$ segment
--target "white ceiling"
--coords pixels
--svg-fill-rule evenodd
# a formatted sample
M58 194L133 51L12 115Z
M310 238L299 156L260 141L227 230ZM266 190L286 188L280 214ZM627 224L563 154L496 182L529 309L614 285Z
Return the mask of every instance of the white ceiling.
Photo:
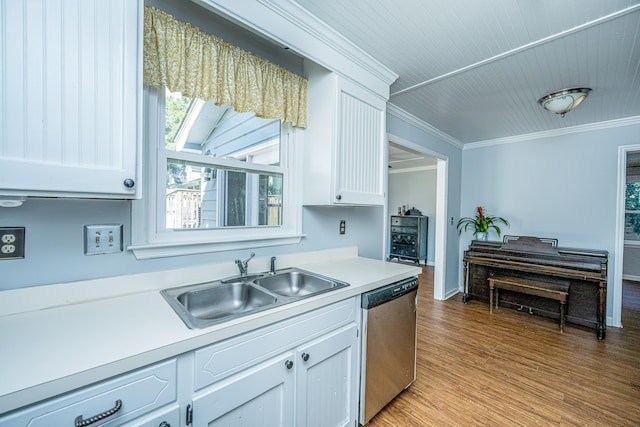
M485 141L544 131L640 116L640 0L394 0L296 0L299 4L398 75L398 79L391 87L390 103L427 123L462 143ZM540 97L555 90L583 86L593 89L584 103L563 118L543 110L537 102Z
M402 170L430 167L435 167L437 163L437 158L417 152L392 142L389 142L389 158L388 162L389 168L389 172L392 172Z

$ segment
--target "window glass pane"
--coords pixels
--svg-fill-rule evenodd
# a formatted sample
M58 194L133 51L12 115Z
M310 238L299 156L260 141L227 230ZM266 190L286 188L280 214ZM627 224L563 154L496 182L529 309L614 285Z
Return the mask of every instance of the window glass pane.
M625 216L625 240L640 240L640 182L635 182L633 183L627 183L626 188L625 207L626 211Z
M625 213L625 240L640 240L640 212L636 213Z
M636 182L634 183L627 183L626 187L625 208L627 210L640 210L640 182Z
M272 226L282 225L282 174L260 173L243 170L243 165L235 168L215 166L216 158L232 159L249 164L280 166L280 121L257 118L254 113L237 113L231 106L216 106L213 101L205 101L165 91L165 135L164 148L168 151L166 189L166 228L172 229ZM202 163L173 159L170 152L188 153L202 156Z
M260 173L212 166L179 160L169 159L167 163L166 198L166 229L193 229L231 227L282 226L282 212L283 178L282 174Z
M282 189L283 183L281 175L262 175L261 180L262 185L260 192L260 225L277 225L282 224L282 211L283 207L282 200Z
M239 113L229 106L216 106L213 100L206 101L184 97L179 93L171 93L167 91L165 98L165 149L174 151L187 152L222 158L230 158L253 163L268 165L280 165L280 121L256 117L253 112Z
M247 174L242 172L228 171L227 174L226 197L226 226L245 226L246 211L245 208L246 204Z

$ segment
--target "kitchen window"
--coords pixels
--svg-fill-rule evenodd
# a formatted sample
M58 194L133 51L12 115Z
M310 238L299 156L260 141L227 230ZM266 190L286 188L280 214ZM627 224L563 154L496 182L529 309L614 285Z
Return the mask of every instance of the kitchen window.
M134 202L132 213L132 250L137 258L151 258L298 243L301 238L301 218L299 174L302 128L306 127L306 105L307 79L210 34L157 9L146 6L144 17L143 68L143 165L142 200Z
M237 113L231 106L216 106L213 102L185 96L145 85L144 94L145 118L143 200L134 202L133 217L132 249L137 258L149 258L298 243L301 237L300 187L297 170L299 162L296 140L301 139L302 131L278 120L257 118L253 113Z

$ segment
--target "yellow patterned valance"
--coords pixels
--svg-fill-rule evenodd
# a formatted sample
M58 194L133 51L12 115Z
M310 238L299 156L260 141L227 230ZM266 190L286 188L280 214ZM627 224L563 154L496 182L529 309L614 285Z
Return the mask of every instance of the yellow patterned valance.
M253 112L259 117L289 122L298 127L306 127L307 79L225 41L177 20L172 16L151 7L145 7L144 20L144 47L143 76L145 84L159 88L166 86L173 92L181 92L185 96L215 101L216 105L231 105L238 112Z

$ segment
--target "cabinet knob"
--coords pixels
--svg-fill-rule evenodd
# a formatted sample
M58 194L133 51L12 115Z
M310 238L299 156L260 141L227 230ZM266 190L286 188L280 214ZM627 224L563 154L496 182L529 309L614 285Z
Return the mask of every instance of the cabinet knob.
M337 197L336 198L337 200L341 200L342 198L343 197L339 194L335 196Z
M128 188L133 188L135 185L135 181L132 179L126 179L123 181L123 185Z
M305 361L305 362L309 360L309 356L310 357L308 353L302 353L301 358L302 356L303 361Z
M288 369L292 369L293 365L293 361L289 360L286 360L285 363L285 367Z
M171 427L169 423L165 421L164 421L160 423L158 427Z

